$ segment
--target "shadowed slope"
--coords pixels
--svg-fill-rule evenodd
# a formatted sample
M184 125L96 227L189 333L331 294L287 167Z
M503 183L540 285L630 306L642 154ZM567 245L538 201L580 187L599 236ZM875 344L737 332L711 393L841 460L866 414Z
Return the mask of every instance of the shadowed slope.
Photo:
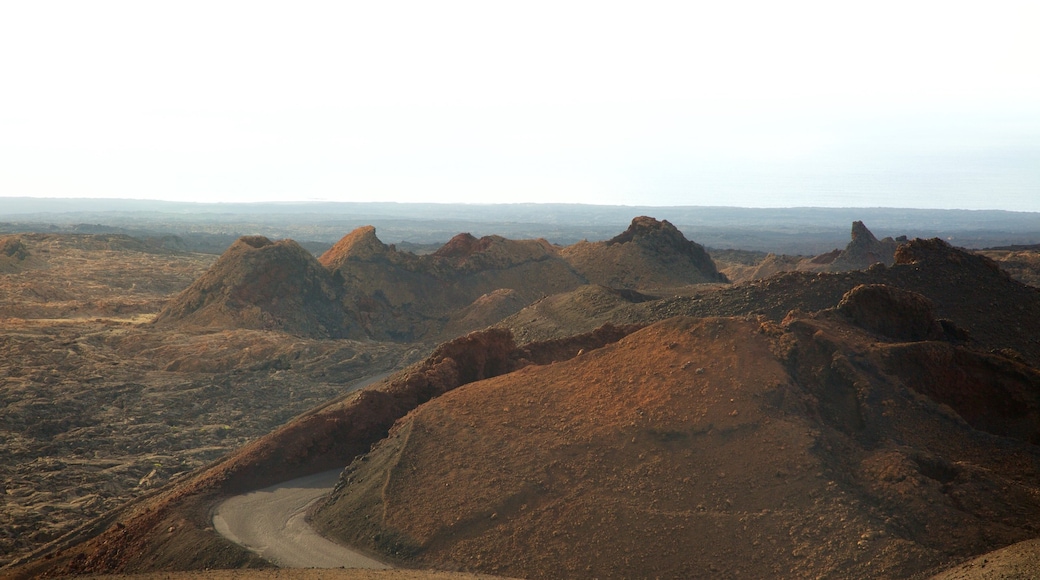
M248 236L237 240L206 273L165 307L156 319L156 324L182 324L221 328L232 327L258 329L274 329L312 337L363 338L363 334L351 315L341 307L338 300L339 290L333 278L310 253L291 240L271 241L261 236Z
M646 289L670 287L709 282L727 282L727 278L718 272L715 265L702 246L685 238L682 233L667 221L660 221L643 215L634 219L626 231L605 242L581 242L563 249L560 254L591 283L617 288Z

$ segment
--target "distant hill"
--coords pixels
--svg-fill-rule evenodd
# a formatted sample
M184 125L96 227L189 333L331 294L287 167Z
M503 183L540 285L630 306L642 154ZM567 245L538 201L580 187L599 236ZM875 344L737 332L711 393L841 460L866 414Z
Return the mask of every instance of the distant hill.
M759 261L746 262L740 254L733 255L739 260L735 263L724 263L722 267L736 281L763 279L781 272L790 271L838 272L864 269L876 264L892 266L897 246L908 241L907 236L901 235L895 238L888 237L878 240L862 221L853 221L850 242L842 249L836 249L814 256L809 257L769 254Z
M498 235L513 239L543 239L565 246L582 240L605 241L626 227L634 215L650 215L669 222L707 248L732 248L788 254L815 255L846 243L848 223L859 220L869 224L880 238L901 235L926 238L938 237L963 247L976 248L1040 243L1040 213L997 211L931 210L897 208L775 208L610 206L565 204L429 204L304 202L298 203L215 204L158 202L141 200L1 198L0 203L0 234L31 231L97 233L126 233L140 237L178 235L192 246L219 253L241 235L263 235L272 239L288 237L306 243L332 244L357 227L372 225L379 230L384 241L442 245L458 232L470 232L476 237Z
M542 298L574 290L591 281L629 291L725 281L702 246L686 239L673 225L647 217L637 217L626 231L604 243L581 243L563 249L544 240L511 240L498 235L478 238L467 233L458 234L433 253L419 255L382 243L371 225L359 228L340 239L317 260L292 240L273 242L261 236L243 237L224 253L211 270L175 299L158 316L156 324L187 324L199 326L277 329L302 335L404 341L444 339L491 325Z
M363 334L356 319L339 305L340 288L331 274L308 252L291 240L272 241L262 236L242 237L235 242L206 273L163 308L154 322L159 325L176 323L194 326L275 330L315 337L360 338Z
M660 221L643 215L634 219L626 231L604 242L579 242L563 249L560 254L590 282L614 288L641 289L682 286L693 283L728 282L725 276L718 272L714 263L702 246L686 239L680 231L668 221Z

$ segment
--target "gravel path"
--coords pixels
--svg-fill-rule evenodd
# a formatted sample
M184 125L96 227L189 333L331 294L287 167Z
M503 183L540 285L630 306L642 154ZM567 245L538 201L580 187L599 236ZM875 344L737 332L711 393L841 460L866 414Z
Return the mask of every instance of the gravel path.
M224 537L247 548L281 567L296 568L352 568L385 569L389 566L327 539L315 532L306 520L307 507L331 491L338 479L341 470L331 470L294 480L231 498L218 505L213 516L214 527Z

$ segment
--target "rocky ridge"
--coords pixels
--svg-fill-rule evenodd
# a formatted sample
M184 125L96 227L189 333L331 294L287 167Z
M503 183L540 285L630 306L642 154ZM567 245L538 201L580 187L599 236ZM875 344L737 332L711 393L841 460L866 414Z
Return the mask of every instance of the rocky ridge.
M702 246L686 239L669 221L643 216L634 219L626 231L605 242L580 242L561 250L561 255L590 283L616 288L635 289L648 291L697 283L726 283L728 279L716 270L716 266Z
M559 248L543 240L509 240L500 236L475 237L465 233L457 235L432 254L416 255L382 243L371 226L350 232L316 261L291 240L275 242L260 237L244 238L233 244L212 269L162 311L156 322L222 327L271 328L304 335L402 341L437 340L488 326L543 297L571 291L594 279L597 283L624 289L670 286L726 281L702 247L686 238L668 222L638 216L626 232L606 242ZM603 274L609 268L623 272L620 277Z

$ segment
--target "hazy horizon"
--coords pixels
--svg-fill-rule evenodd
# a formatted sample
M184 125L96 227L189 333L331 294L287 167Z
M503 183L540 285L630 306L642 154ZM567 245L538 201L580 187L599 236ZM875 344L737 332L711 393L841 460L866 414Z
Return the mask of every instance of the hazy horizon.
M143 199L198 202L363 201L470 203L574 203L604 205L748 207L887 207L1040 211L1040 76L1032 73L1040 39L1028 26L1040 16L1040 6L1004 0L978 7L926 1L847 6L801 0L780 6L758 0L704 6L681 3L641 3L638 8L575 1L502 6L478 2L346 4L320 3L283 9L240 2L188 2L166 7L130 2L17 3L0 8L0 69L9 88L0 96L0 197Z

